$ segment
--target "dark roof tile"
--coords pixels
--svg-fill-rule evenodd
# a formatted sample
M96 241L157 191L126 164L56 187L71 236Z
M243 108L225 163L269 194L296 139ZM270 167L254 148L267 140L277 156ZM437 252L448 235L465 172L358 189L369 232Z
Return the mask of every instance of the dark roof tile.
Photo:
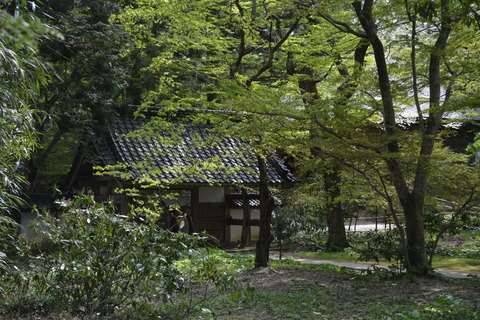
M146 140L137 139L125 135L134 131L147 121L130 118L121 118L115 123L113 128L110 132L110 136L101 135L95 138L97 149L104 160L106 164L124 163L133 168L135 177L140 178L145 166L140 166L141 170L137 167L144 162L151 163L160 173L153 177L159 181L166 180L171 181L177 179L179 183L216 183L231 184L235 183L252 184L259 184L258 170L256 158L247 143L237 138L225 137L210 145L210 138L214 138L213 134L207 130L211 127L206 125L183 123L181 124L185 131L180 133L182 140L174 144L163 144L153 138ZM269 183L278 184L296 182L295 178L282 162L273 153L267 162ZM214 171L197 169L194 164L199 166L210 160L220 167ZM186 173L196 169L199 170L198 174L194 175ZM220 157L218 162L214 161L215 157Z

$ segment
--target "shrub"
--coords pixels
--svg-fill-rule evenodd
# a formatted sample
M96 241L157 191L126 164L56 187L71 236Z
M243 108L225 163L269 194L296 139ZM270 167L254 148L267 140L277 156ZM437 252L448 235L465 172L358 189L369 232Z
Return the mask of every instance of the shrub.
M291 207L285 206L283 207L279 207L273 212L272 219L272 232L279 245L279 258L282 259L282 252L283 248L282 245L289 240L298 233L299 229L298 221L296 211Z
M369 261L373 260L379 262L380 259L383 258L390 262L394 261L398 266L403 260L403 256L399 233L397 229L391 229L393 230L375 231L368 231L361 234L364 240L363 244L359 245L355 250L360 255L359 260Z
M457 246L449 244L440 247L436 250L436 254L448 257L466 258L473 259L480 259L480 246L476 245L467 245L465 244L461 246Z
M0 297L6 293L8 284L16 281L14 280L15 267L12 260L17 256L23 251L25 244L23 239L16 239L16 235L18 231L18 224L14 220L9 217L0 215Z
M326 214L322 204L291 204L281 208L279 217L274 217L272 221L274 227L280 235L280 237L286 238L291 237L293 241L305 247L309 251L324 250L325 242L323 239L325 234L326 227ZM279 222L274 220L279 218Z
M10 245L12 242L15 226L16 225L15 221L8 217L0 215L0 270L5 271L7 266L7 253L10 249Z
M171 232L130 221L116 214L112 204L97 204L90 197L80 196L73 201L66 201L61 204L60 220L49 214L43 215L42 227L37 229L52 244L52 248L35 256L30 254L28 259L16 275L17 285L10 295L7 310L21 312L65 312L90 318L101 318L130 319L132 314L142 315L146 318L157 317L170 311L168 305L173 305L176 299L191 289L192 281L188 281L174 265L179 261L196 251L190 250L212 240L205 236ZM209 276L213 283L226 281L219 276L205 273L214 267L210 266L208 270L203 269L199 274ZM181 314L189 310L175 310ZM25 311L25 305L31 306Z

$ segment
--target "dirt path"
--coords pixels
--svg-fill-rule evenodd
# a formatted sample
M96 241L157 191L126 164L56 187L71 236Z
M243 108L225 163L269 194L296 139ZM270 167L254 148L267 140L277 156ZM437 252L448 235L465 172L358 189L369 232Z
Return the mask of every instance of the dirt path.
M374 264L361 263L343 262L336 261L322 260L299 258L286 254L285 257L307 264L314 264L335 265L345 267L349 269L361 271L373 270L374 268L389 269L385 266ZM436 271L446 277L460 279L468 278L471 275L478 275L476 274L471 274L465 272L453 271L441 270ZM278 255L272 254L272 259L278 259Z
M360 271L365 271L372 270L376 268L388 269L388 267L379 264L363 263L345 262L341 261L325 260L305 258L296 257L294 251L288 251L281 254L284 259L290 259L301 262L301 263L319 265L334 265L348 268L349 269ZM467 278L472 275L475 276L480 276L480 272L478 273L475 272L471 273L459 271L443 270L438 270L436 271L446 277L459 279L463 279ZM250 254L254 255L255 251L255 247L248 247L241 249L227 249L226 251L231 253ZM274 249L270 251L270 259L279 259L279 251Z

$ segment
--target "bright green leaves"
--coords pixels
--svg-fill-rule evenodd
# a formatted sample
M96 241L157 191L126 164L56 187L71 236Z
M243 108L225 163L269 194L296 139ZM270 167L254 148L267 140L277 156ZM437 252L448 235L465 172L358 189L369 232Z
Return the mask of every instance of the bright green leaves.
M46 64L40 60L37 55L38 46L37 41L43 37L57 35L51 29L38 21L32 15L15 17L0 9L0 90L1 94L0 101L0 212L6 210L9 206L18 201L20 193L25 181L21 174L22 161L27 158L37 142L35 133L33 129L34 111L35 100L40 92L40 87L46 83L48 77Z
M120 22L131 35L137 48L147 59L151 59L151 64L145 69L158 79L156 93L149 96L149 100L159 101L174 96L178 98L189 96L196 91L201 91L205 84L216 83L218 76L228 73L228 67L225 63L228 59L228 52L232 50L229 44L230 31L228 29L228 24L222 16L222 11L218 10L219 14L216 14L219 4L209 1L196 1L193 7L189 1L176 1L175 3L167 1L143 1L142 6L128 9L120 15L116 16L116 20Z
M156 103L164 103L167 98L182 101L188 97L197 97L208 95L210 100L229 90L228 81L233 80L248 86L253 82L273 75L269 71L283 61L276 55L280 51L278 47L290 36L288 29L293 23L287 12L292 5L283 6L285 1L258 4L254 1L239 1L228 3L217 1L195 1L195 5L187 1L178 1L174 3L166 1L144 1L141 6L129 9L115 18L122 23L136 41L137 47L153 62L145 70L155 75L158 80L157 95L152 92L149 96L149 100L156 100ZM197 101L196 105L203 105L207 97Z

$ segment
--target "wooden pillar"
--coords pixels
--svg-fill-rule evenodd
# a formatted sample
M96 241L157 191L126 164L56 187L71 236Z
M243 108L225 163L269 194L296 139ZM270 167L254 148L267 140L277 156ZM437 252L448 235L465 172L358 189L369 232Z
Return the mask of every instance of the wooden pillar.
M193 225L193 232L199 232L198 227L198 217L199 209L198 211L199 203L199 189L200 188L196 187L191 189L191 212L190 212Z
M250 222L251 218L251 210L248 195L246 189L242 188L243 213L243 221L242 225L241 242L240 247L243 248L247 245L250 240L251 236L251 226Z

